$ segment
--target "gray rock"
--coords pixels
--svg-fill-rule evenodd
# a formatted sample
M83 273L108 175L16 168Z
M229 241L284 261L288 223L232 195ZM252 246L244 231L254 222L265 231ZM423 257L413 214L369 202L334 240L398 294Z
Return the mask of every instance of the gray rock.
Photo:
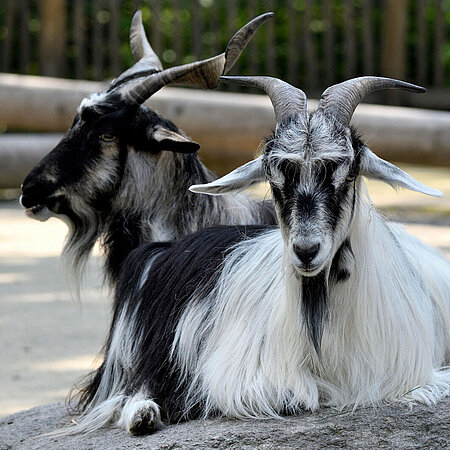
M55 403L20 412L0 420L0 449L117 449L140 448L163 449L224 449L287 449L304 448L308 449L363 448L439 449L450 448L450 397L435 406L416 406L411 409L402 405L385 405L375 408L360 409L353 413L349 412L341 413L331 409L323 409L318 412L277 420L233 420L217 419L204 421L200 420L170 426L152 435L140 437L134 437L119 429L107 428L88 435L61 437L47 437L38 435L57 429L67 420L65 406L61 403Z

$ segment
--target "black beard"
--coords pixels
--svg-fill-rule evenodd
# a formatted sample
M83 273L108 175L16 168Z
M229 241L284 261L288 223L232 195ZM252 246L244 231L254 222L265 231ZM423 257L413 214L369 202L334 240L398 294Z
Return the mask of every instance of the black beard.
M306 326L308 335L318 356L320 356L322 335L328 312L328 282L327 271L325 270L313 277L301 277L302 291L302 313Z

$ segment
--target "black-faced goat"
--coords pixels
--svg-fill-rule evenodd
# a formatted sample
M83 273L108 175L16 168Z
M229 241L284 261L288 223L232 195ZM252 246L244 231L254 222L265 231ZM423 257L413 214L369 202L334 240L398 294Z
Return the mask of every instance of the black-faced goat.
M430 195L440 196L441 192L423 185L395 166L375 156L348 126L355 107L369 93L380 89L399 88L419 92L424 89L401 81L375 77L356 78L326 89L315 113L307 114L305 93L277 79L265 77L225 77L225 81L262 88L272 99L278 124L266 142L262 156L212 183L191 187L196 192L219 194L238 191L264 179L270 182L280 227L249 226L221 227L204 230L175 242L149 244L136 249L127 260L117 288L114 311L104 362L81 392L80 406L84 409L78 425L63 432L89 432L110 422L135 433L149 432L161 425L161 420L174 421L187 417L220 415L241 418L277 417L329 405L343 408L388 401L433 403L449 393L450 369L443 366L449 351L450 311L450 265L440 254L385 220L366 199L363 176Z
M63 253L78 274L97 240L101 242L106 255L106 273L110 281L116 281L123 261L130 251L143 243L177 238L205 227L220 224L275 223L275 213L270 202L252 200L246 196L231 196L221 199L213 199L188 192L189 185L212 181L217 177L201 163L196 153L199 146L169 121L141 104L164 86L175 83L210 89L217 86L220 76L231 68L258 27L274 14L266 13L251 21L234 35L223 54L206 60L164 70L146 38L139 10L133 18L130 34L132 52L138 62L112 82L104 92L94 94L81 102L73 124L61 141L30 173L23 182L21 202L30 217L43 221L54 215L68 223L69 233Z

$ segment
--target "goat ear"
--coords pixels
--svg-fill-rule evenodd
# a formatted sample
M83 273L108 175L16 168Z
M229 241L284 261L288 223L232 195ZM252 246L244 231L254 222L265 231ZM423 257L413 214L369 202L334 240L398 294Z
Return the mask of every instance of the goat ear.
M163 151L163 150L176 152L187 153L193 153L197 151L200 147L198 143L187 137L181 134L168 129L161 126L158 126L149 133L149 138L156 146L159 151Z
M189 188L191 192L208 194L211 195L220 195L228 193L236 193L241 191L258 182L264 181L264 176L262 168L262 158L261 156L254 160L253 160L234 170L228 174L208 184L194 185Z
M378 157L369 149L366 146L363 151L361 162L361 174L369 178L383 181L389 184L394 188L401 187L428 195L438 197L442 197L442 192L436 189L427 186L421 183L394 165Z

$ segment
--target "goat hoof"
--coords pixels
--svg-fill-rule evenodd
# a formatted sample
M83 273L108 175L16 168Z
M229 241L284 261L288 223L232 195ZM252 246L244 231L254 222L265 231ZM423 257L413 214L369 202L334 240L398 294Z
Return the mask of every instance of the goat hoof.
M155 412L152 408L147 409L139 411L133 418L132 422L130 426L129 431L132 435L140 435L151 434L158 429L158 418Z

